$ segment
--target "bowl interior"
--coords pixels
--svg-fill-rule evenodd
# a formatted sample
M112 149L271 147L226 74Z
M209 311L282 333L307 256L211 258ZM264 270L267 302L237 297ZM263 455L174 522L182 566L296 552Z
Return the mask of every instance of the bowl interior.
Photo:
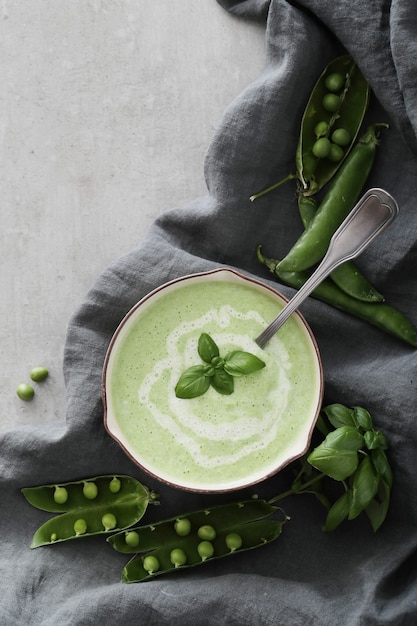
M202 492L218 492L235 490L257 483L272 475L306 451L321 406L323 390L323 373L318 347L310 329L299 313L293 314L262 351L253 340L279 312L286 302L285 298L269 286L232 270L220 269L174 280L153 291L132 308L116 330L107 352L103 373L104 424L106 429L133 461L151 475L175 487ZM267 364L261 371L234 379L234 392L229 395L221 394L211 387L203 396L191 399L176 398L175 385L183 371L191 366L204 363L196 350L201 332L209 333L219 347L221 356L232 350L244 350L261 358Z

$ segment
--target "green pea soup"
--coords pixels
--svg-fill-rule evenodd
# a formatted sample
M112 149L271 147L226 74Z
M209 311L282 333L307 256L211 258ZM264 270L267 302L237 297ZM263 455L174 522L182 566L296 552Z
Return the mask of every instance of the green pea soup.
M307 448L322 399L322 370L317 345L306 323L299 314L294 314L262 350L254 340L281 310L286 301L274 289L229 270L214 271L182 278L152 292L130 311L115 333L106 356L103 377L103 393L106 429L136 463L153 476L176 487L204 492L229 491L260 482L302 454ZM257 356L267 364L262 370L234 379L234 393L222 396L212 386L200 397L189 399L176 398L175 387L180 376L190 366L202 363L197 351L198 339L204 331L214 339L223 357L232 350L244 350Z

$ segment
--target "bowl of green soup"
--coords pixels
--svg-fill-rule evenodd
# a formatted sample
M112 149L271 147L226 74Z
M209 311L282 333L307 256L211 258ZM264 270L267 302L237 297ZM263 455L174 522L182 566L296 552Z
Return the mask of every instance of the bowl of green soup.
M323 392L323 371L317 343L307 323L298 312L294 313L262 350L254 340L287 303L286 298L268 285L230 269L216 270L185 276L165 284L148 294L129 311L118 327L109 345L103 369L104 424L107 431L135 463L147 473L165 483L184 490L219 493L245 488L265 480L306 452L321 407Z

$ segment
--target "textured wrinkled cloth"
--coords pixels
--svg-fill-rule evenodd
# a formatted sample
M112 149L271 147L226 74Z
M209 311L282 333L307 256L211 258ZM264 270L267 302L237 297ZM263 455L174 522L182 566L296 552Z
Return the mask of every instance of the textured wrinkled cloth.
M374 534L365 518L345 523L334 533L323 533L324 509L311 495L296 496L282 503L290 519L278 540L262 548L145 583L127 585L119 582L126 557L115 552L101 536L34 550L28 548L33 532L49 515L30 507L19 492L22 487L112 473L129 473L160 494L162 505L147 512L146 522L229 500L231 496L195 495L166 487L142 473L104 431L101 392L102 365L109 342L120 320L137 301L155 287L179 276L223 266L235 268L266 281L291 297L293 290L277 284L256 258L256 245L261 243L267 255L282 257L301 232L294 189L291 182L252 204L248 196L292 171L302 111L316 79L329 60L347 51L356 60L374 91L368 120L388 122L368 185L385 188L397 199L401 215L357 261L390 302L417 323L417 168L417 17L414 0L354 0L337 3L330 0L256 0L236 1L218 0L225 9L246 19L266 20L266 57L263 72L228 107L208 148L204 165L208 194L161 216L156 222L141 245L103 271L69 322L64 363L67 392L66 422L16 430L1 435L0 457L2 550L0 556L0 624L41 624L45 626L136 624L315 626L411 626L417 623L417 431L416 352L409 346L354 318L311 298L301 308L318 340L325 374L325 401L366 407L390 444L389 457L395 475L392 502L386 523ZM255 494L268 498L289 486L286 471L233 498Z

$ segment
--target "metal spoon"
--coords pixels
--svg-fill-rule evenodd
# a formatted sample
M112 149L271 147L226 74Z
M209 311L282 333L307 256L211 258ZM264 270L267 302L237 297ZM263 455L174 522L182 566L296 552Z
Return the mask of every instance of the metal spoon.
M289 301L279 314L255 340L259 347L264 348L266 344L317 285L325 279L338 265L359 255L375 238L398 214L398 205L391 195L379 188L374 188L367 191L352 210L334 234L330 242L328 250L322 261L315 271L293 298Z

